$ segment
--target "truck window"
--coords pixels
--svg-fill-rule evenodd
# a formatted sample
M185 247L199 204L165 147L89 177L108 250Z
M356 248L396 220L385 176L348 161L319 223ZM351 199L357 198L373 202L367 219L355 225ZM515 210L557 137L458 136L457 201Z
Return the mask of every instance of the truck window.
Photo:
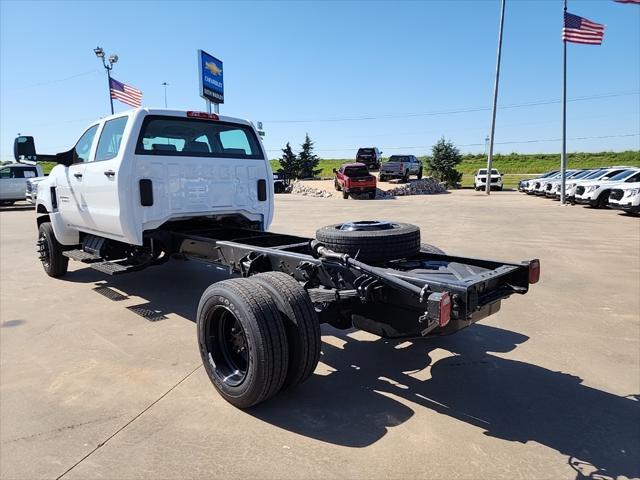
M4 179L8 179L13 178L12 175L11 169L8 167L0 169L0 178Z
M76 144L75 148L75 152L77 157L77 162L85 162L89 161L89 157L93 140L97 131L98 125L94 125L87 130L80 138Z
M263 159L263 155L256 136L252 128L248 126L228 123L214 120L163 116L148 116L143 123L136 148L136 154L148 155L189 156L233 158L242 159Z
M117 156L123 135L124 130L128 120L127 116L122 117L107 121L103 127L97 147L95 161L109 160Z

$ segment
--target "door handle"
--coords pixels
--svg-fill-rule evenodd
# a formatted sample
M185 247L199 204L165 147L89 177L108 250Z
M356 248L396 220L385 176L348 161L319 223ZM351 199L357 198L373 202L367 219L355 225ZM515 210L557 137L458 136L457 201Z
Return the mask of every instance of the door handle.
M72 174L78 179L82 178L83 176L83 174L81 173L76 173Z
M104 171L104 175L108 176L106 177L111 177L115 176L115 172L112 170L106 170L108 171Z

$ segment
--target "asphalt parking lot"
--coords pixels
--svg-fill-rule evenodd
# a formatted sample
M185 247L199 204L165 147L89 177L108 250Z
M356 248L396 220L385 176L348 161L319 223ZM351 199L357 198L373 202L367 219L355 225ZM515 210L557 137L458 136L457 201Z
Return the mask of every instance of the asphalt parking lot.
M62 281L46 277L35 253L36 232L33 209L10 208L0 211L0 477L4 479L61 478L375 478L640 478L640 220L614 211L572 207L511 192L494 193L490 197L471 191L456 191L449 194L368 201L277 195L273 230L312 236L318 226L343 220L382 218L410 222L421 226L423 241L456 254L512 260L541 258L542 279L527 295L509 298L497 314L453 336L429 341L394 343L360 332L323 328L322 362L309 382L245 413L230 406L214 390L201 366L195 338L195 312L200 295L209 284L226 275L213 266L178 260L137 273L111 278L73 262ZM141 307L166 317L152 323L127 307ZM107 286L125 297L114 301L94 289Z

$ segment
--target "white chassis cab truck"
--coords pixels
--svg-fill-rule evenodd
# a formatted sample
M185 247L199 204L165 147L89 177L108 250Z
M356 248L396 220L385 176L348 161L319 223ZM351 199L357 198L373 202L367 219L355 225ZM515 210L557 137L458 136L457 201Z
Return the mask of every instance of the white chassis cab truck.
M540 275L539 260L510 263L446 255L443 251L420 242L420 230L411 224L383 221L350 221L319 228L314 239L267 231L275 210L272 171L260 138L250 122L206 113L147 109L137 109L107 117L89 125L71 150L55 155L57 164L46 179L38 183L36 201L39 255L46 273L55 278L66 274L69 258L109 275L119 275L162 264L175 256L220 264L240 277L213 283L201 296L197 311L197 338L205 369L217 391L233 405L246 409L271 397L280 390L301 383L313 373L320 355L320 323L327 323L342 329L355 327L395 340L453 333L499 310L501 301L513 294L524 294Z

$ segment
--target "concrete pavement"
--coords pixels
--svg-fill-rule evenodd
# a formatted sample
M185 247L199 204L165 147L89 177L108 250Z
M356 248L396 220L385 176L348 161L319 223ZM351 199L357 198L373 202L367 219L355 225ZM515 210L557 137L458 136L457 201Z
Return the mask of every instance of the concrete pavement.
M369 201L279 196L272 230L311 236L318 226L348 219L390 218L420 225L424 241L461 255L517 260L540 257L543 278L527 295L509 298L499 313L456 335L432 341L393 343L362 332L323 328L322 362L307 383L245 413L232 407L218 396L202 369L195 338L195 312L200 295L208 285L226 274L213 266L182 260L121 277L107 277L72 261L69 275L57 281L44 275L35 252L35 215L32 210L2 209L0 219L0 478L69 478L527 478L640 477L640 220L612 211L560 206L555 202L503 191L487 197L471 191L456 191L451 194ZM152 323L127 308L139 306L167 317ZM115 302L93 289L107 286L125 297Z

